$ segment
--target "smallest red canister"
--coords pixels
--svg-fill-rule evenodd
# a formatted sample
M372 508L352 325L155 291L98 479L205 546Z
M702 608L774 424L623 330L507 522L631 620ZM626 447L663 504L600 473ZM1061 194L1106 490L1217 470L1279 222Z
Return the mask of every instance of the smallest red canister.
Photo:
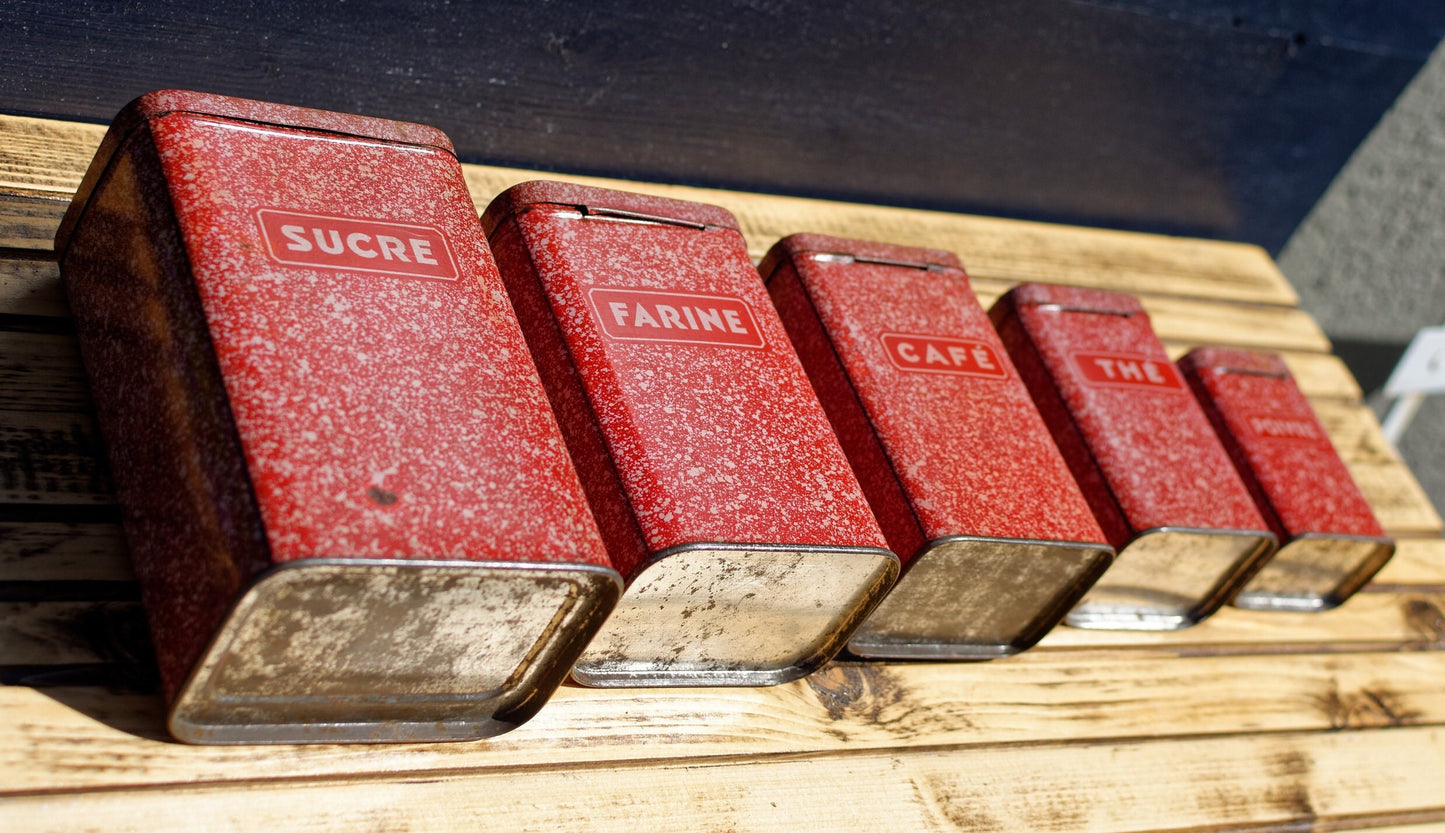
M1280 550L1234 599L1235 606L1258 610L1323 611L1340 605L1362 586L1391 558L1396 545L1384 532L1283 360L1279 356L1225 348L1196 348L1180 360L1179 366L1234 462L1264 518L1281 541Z
M1272 554L1275 540L1203 412L1154 333L1142 304L1132 296L1116 292L1026 283L1005 294L990 311L994 324L1106 535L1118 552L1114 564L1065 620L1074 626L1116 629L1169 630L1195 625L1230 600Z
M850 651L867 657L985 659L1025 651L1057 624L1109 566L1113 554L955 257L947 252L801 233L778 241L760 266L778 310L889 543L905 565L900 581L849 641Z

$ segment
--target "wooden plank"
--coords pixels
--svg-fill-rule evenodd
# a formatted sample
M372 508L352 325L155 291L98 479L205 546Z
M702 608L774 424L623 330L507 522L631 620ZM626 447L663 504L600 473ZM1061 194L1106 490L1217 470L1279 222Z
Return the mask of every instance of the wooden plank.
M60 334L0 331L0 411L89 412L92 406L76 340L73 336Z
M70 413L64 414L0 410L0 503L106 504L113 501L113 492L104 461L103 445L93 419L87 414Z
M130 581L134 579L125 550L121 529L117 524L89 523L0 522L0 581Z
M1396 553L1375 578L1362 592L1398 592L1428 588L1435 592L1445 591L1445 540L1435 539L1403 539L1398 541Z
M1374 462L1354 461L1344 458L1352 477L1370 504L1382 526L1392 535L1439 535L1441 530L1441 518L1423 489L1408 468L1400 461Z
M1145 307L1155 331L1162 339L1197 344L1221 344L1257 349L1329 352L1331 348L1328 338L1308 314L1298 309L1232 302L1227 299L1209 302L1193 298L1182 298L1158 292L1161 284L1156 282L1135 286L1108 286L1104 287L1133 293ZM986 309L1017 282L975 280L971 283L980 302ZM1071 280L1059 282L1080 283Z
M8 314L50 317L66 317L70 314L67 300L59 276L58 267L51 253L42 251L30 252L12 250L0 253L0 314Z
M105 126L14 116L0 117L0 188L19 188L62 195L68 199L75 192L106 130Z
M548 174L522 170L468 165L464 167L474 200L481 208L512 183L539 178L557 178L719 204L737 213L755 260L783 235L801 230L949 249L959 253L976 277L1013 282L1033 280L1137 290L1165 285L1182 295L1292 305L1298 298L1265 252L1257 247L1243 244L1061 226L1021 221L656 184ZM7 174L0 183L14 198L0 201L0 245L47 249L60 215L26 208L26 199L43 202L55 194L72 195L104 131L94 126L0 117L0 148L11 148L0 162Z
M1245 244L1112 231L955 214L566 175L543 174L515 169L464 165L474 202L483 207L508 186L528 179L553 178L606 187L643 191L680 199L708 202L728 208L738 217L752 257L759 260L780 237L802 231L945 249L959 254L972 277L1006 282L1043 281L1136 291L1165 285L1182 295L1294 306L1299 298L1264 250Z
M0 186L0 248L29 249L49 252L53 250L56 230L70 202L69 196L46 192Z
M405 771L450 772L482 769L555 768L625 761L826 754L909 748L976 747L985 758L1007 745L1044 740L1082 742L1156 737L1166 725L1169 734L1194 736L1332 729L1365 729L1445 723L1445 652L1324 656L1156 658L1121 655L1109 659L1029 655L994 663L834 664L802 681L766 688L592 689L565 685L531 723L490 741L454 744L195 747L167 740L160 697L81 688L40 690L0 686L0 711L12 718L0 722L0 794L377 774Z
M853 829L1036 831L1127 831L1315 826L1335 820L1445 817L1439 774L1445 770L1445 731L1435 726L1361 732L1318 732L1077 744L1039 744L982 750L950 747L708 761L639 762L591 767L492 769L445 775L410 770L383 777L261 782L237 785L30 795L4 799L3 812L21 828L92 829L99 819L109 831L186 829L202 818L209 829L355 830L360 829L451 830L474 827L516 830L782 829L801 826Z
M0 666L26 666L96 663L105 661L97 652L93 638L94 624L108 612L118 610L137 617L138 603L85 602L0 602L0 633L4 636L0 649Z
M1201 624L1183 630L1159 632L1086 630L1064 627L1054 629L1033 651L1108 649L1161 650L1181 655L1396 650L1445 650L1445 595L1430 592L1360 593L1338 608L1320 613L1264 612L1226 607Z

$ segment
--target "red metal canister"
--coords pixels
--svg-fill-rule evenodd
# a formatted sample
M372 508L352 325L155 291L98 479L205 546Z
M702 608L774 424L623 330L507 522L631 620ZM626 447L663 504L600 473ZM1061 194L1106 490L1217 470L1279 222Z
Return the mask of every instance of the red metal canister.
M1279 356L1224 348L1197 348L1182 358L1179 366L1231 456L1260 511L1282 543L1278 552L1233 600L1236 606L1264 610L1317 611L1335 608L1366 583L1392 556L1394 549L1353 480L1307 400Z
M761 266L769 291L889 543L905 565L896 586L848 643L851 652L870 657L988 658L1012 654L1032 646L1072 608L1112 562L1112 552L954 254L807 234L787 237L774 246Z
M748 255L734 217L717 207L552 182L531 182L511 188L491 204L482 219L612 557L630 583L618 608L574 668L574 678L591 685L770 684L800 677L833 655L888 589L898 569Z
M621 592L474 213L459 165L444 134L428 127L187 92L146 94L122 111L105 138L57 235L57 246L148 612L175 736L195 743L473 739L506 731L540 709Z
M1005 294L990 312L996 327L1106 535L1118 552L1113 566L1065 620L1079 627L1134 629L1175 629L1197 623L1226 603L1269 557L1275 542L1208 421L1154 333L1144 309L1133 296L1104 291L1026 283Z

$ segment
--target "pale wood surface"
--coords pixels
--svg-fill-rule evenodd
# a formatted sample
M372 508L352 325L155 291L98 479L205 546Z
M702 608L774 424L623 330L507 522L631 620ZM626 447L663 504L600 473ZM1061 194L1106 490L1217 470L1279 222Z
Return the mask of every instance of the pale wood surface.
M1338 610L1324 614L1266 614L1228 608L1201 626L1168 635L1057 630L1032 652L992 664L836 662L805 680L763 689L593 690L566 685L532 722L508 735L476 743L380 746L187 747L167 740L159 698L132 690L140 612L52 252L54 228L104 129L93 126L0 117L0 317L0 439L0 672L25 681L50 669L90 669L115 686L0 686L0 829L262 829L773 830L789 826L879 830L1435 830L1445 827L1445 550L1439 516L1361 403L1357 385L1266 254L1252 246L689 188L575 179L721 204L738 214L755 259L783 233L814 231L953 249L963 258L985 305L1018 280L1049 280L1139 293L1173 357L1202 342L1280 350L1387 529L1407 538L1373 585ZM478 205L531 172L465 166Z

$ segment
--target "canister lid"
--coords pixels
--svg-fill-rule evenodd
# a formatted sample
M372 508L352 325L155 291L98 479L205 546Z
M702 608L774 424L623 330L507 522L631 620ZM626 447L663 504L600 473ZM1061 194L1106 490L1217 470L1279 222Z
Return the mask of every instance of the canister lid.
M518 184L501 193L489 204L481 219L485 232L488 236L508 217L536 205L556 205L573 207L604 216L610 215L622 219L648 220L710 228L719 228L741 231L736 218L727 210L717 206L635 193L555 181L538 180Z
M1056 306L1073 311L1129 316L1146 314L1142 304L1132 295L1104 290L1039 283L1026 283L1013 288L998 301L999 305L1026 306Z
M126 105L111 123L57 231L54 249L62 258L74 228L83 214L91 194L118 150L135 130L150 120L174 113L188 113L272 126L286 127L375 140L435 148L454 155L454 148L444 133L436 128L417 124L183 90L160 90L145 94Z
M1289 370L1282 358L1274 354L1219 347L1202 347L1192 350L1178 361L1180 369L1187 373L1198 373L1207 369L1289 378Z
M950 251L913 247L811 233L800 233L781 238L769 251L758 268L766 281L784 260L806 255L835 255L869 263L918 268L948 269L962 271L963 267L958 257Z

